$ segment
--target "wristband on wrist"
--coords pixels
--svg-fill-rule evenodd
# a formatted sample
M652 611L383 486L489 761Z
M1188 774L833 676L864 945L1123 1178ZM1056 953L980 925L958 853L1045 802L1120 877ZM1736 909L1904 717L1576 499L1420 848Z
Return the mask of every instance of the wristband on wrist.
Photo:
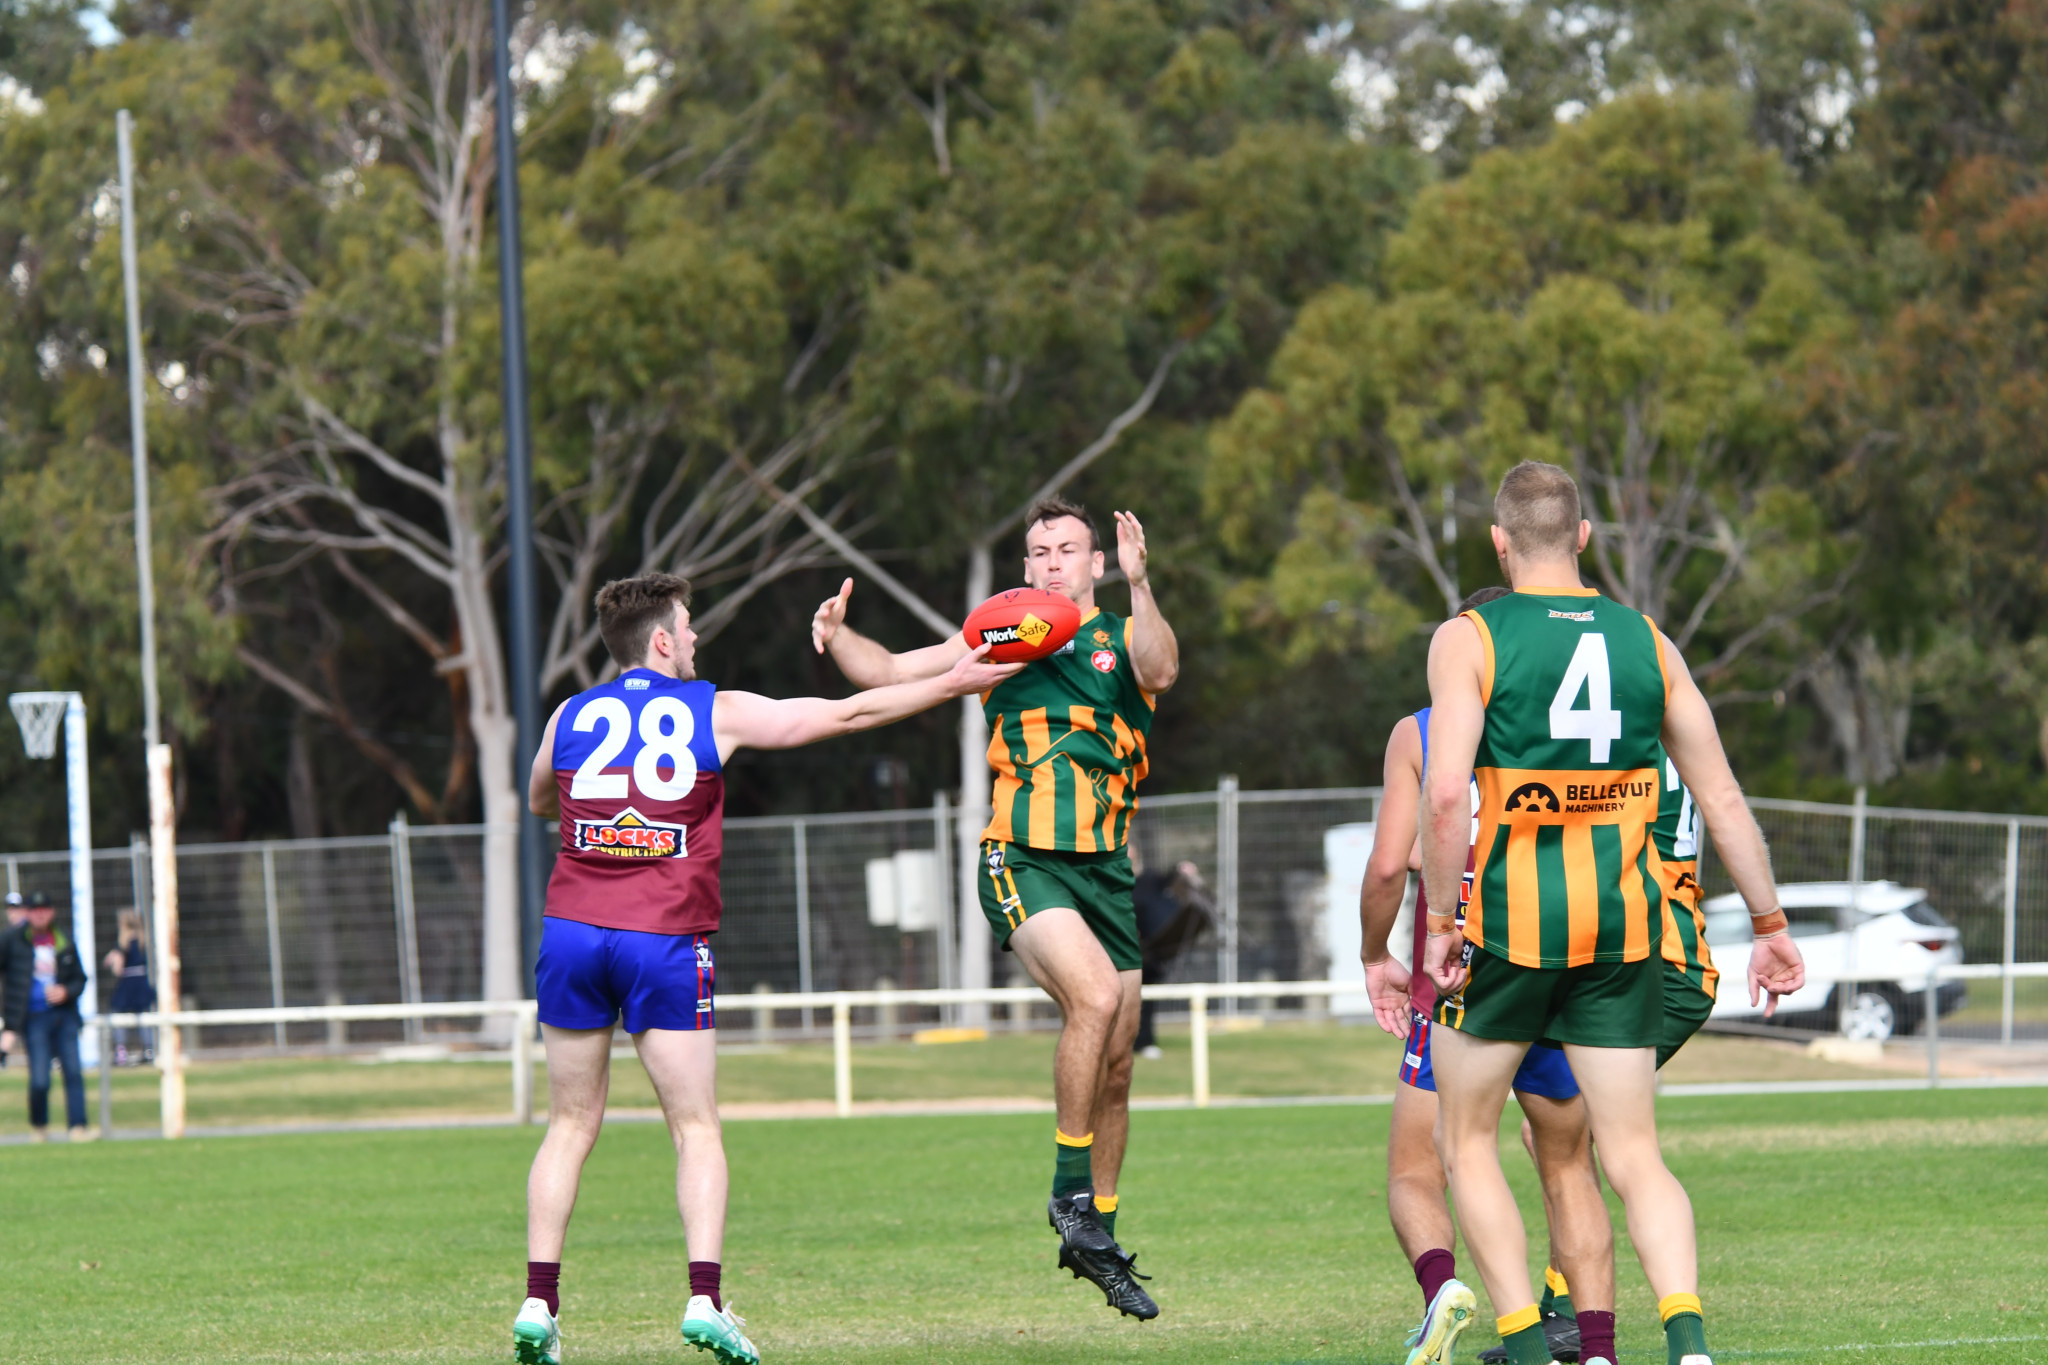
M1433 937L1447 935L1455 929L1456 921L1454 915L1430 913L1426 916L1426 933Z
M1772 936L1788 929L1788 919L1781 908L1775 908L1761 915L1752 915L1752 929L1754 937L1759 938Z

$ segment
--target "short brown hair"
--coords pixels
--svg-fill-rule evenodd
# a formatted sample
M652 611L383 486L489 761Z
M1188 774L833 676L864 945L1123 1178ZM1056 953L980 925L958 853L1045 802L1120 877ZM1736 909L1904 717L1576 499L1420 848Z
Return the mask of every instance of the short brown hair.
M1494 522L1505 532L1513 549L1521 555L1558 555L1575 558L1578 550L1577 535L1582 516L1579 489L1569 473L1557 465L1527 459L1509 470L1502 480L1494 502Z
M668 573L652 573L606 583L595 595L595 604L600 632L610 656L622 669L638 666L644 659L654 628L671 624L674 605L689 606L691 588L688 579Z
M1100 532L1084 506L1054 495L1038 499L1027 509L1024 520L1025 535L1038 524L1069 517L1079 520L1087 527L1091 538L1091 551L1099 551L1101 547Z

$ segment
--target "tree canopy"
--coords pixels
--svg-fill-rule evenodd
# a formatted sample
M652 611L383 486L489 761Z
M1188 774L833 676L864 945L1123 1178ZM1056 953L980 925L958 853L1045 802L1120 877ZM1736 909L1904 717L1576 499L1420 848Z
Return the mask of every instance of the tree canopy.
M1580 476L1596 528L1587 579L1660 620L1708 692L1751 789L1831 796L1860 781L1912 801L2048 808L2041 360L2042 21L2027 8L1877 0L1580 5L1169 0L701 0L669 5L543 0L523 10L515 45L545 640L542 686L555 699L605 673L588 601L605 578L657 567L692 577L708 675L780 694L844 689L804 636L809 610L855 562L888 574L896 598L863 580L862 627L905 647L1014 574L1015 510L1045 484L1146 517L1163 605L1185 639L1184 683L1162 708L1153 764L1161 786L1373 782L1388 726L1420 702L1427 628L1498 573L1485 535L1493 482L1517 458L1555 459ZM216 838L374 830L399 808L417 820L501 819L517 800L502 622L504 527L489 5L482 0L132 0L94 42L74 0L0 0L0 665L11 687L79 687L93 709L99 837L115 842L140 822L139 698L113 113L133 111L164 697L186 830ZM742 765L735 810L922 802L961 779L949 712L889 732ZM51 786L4 745L0 836L19 848L60 839Z

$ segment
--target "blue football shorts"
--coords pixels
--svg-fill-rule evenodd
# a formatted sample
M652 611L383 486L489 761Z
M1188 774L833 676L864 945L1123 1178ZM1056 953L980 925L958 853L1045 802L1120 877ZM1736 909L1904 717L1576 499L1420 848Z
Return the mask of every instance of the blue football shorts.
M667 935L599 927L572 920L547 917L535 969L539 1022L562 1029L589 1030L610 1027L622 1019L626 1033L636 1034L650 1028L695 1031L715 1028L714 998L715 964L708 934Z
M1512 1082L1513 1090L1557 1100L1568 1100L1578 1096L1580 1091L1561 1046L1537 1043L1530 1046ZM1427 1017L1411 1009L1411 1027L1399 1072L1399 1079L1410 1086L1432 1092L1436 1090L1430 1052L1430 1041L1433 1025Z

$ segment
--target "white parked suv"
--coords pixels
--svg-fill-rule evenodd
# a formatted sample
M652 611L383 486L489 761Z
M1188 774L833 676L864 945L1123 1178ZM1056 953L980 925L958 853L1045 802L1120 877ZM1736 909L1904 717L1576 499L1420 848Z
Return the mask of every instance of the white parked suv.
M1926 973L1930 965L1962 962L1959 931L1935 910L1924 891L1887 881L1792 883L1777 888L1791 931L1805 960L1809 984L1781 1000L1774 1022L1832 1023L1839 1007L1834 977L1853 977L1846 1033L1851 1038L1878 1040L1912 1032L1924 1022ZM1764 1003L1750 1004L1745 976L1752 942L1748 912L1739 895L1728 894L1705 901L1706 936L1721 978L1713 1019L1760 1018ZM1937 989L1937 1007L1943 1016L1960 1007L1967 993L1964 982L1943 982ZM1853 929L1840 929L1840 912L1854 904Z

